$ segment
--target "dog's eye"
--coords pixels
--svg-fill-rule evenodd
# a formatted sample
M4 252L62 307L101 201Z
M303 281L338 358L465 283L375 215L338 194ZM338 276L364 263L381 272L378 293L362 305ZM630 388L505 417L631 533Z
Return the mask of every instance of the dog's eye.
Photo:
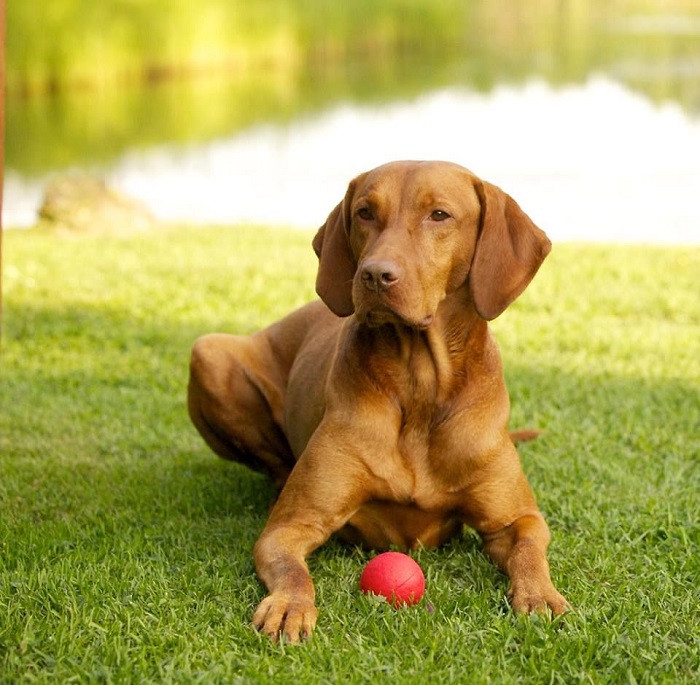
M450 218L449 214L443 210L438 210L433 211L430 216L431 220L439 222Z
M369 221L373 219L374 215L372 211L369 207L362 207L357 210L357 215L361 220Z

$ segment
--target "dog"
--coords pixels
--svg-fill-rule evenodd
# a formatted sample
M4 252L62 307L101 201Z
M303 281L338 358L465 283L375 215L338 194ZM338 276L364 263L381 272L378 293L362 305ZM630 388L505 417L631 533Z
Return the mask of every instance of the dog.
M319 260L316 287L319 298L252 336L210 334L196 340L191 355L188 407L193 423L216 454L270 475L280 492L253 552L257 574L269 591L252 616L255 628L274 639L296 642L310 637L317 622L314 587L305 558L335 533L351 543L379 549L431 547L442 544L468 526L480 533L485 551L510 578L508 594L514 611L562 614L569 606L551 582L546 552L551 536L524 474L508 427L509 403L499 353L486 323L501 314L526 288L552 247L548 238L506 193L460 166L446 162L392 161L355 178L312 241Z

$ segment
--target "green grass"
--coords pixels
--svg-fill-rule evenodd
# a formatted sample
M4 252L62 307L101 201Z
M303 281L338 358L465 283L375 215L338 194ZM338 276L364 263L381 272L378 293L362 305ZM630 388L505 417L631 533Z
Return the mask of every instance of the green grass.
M264 591L255 578L251 554L273 494L266 480L211 454L188 422L184 404L189 346L197 335L214 330L250 332L312 297L315 262L307 234L261 229L185 229L140 237L63 239L31 232L6 232L4 250L5 307L0 387L0 675L1 683L540 683L694 683L699 678L700 428L700 249L558 245L529 290L494 326L502 349L513 401L513 427L539 426L545 435L520 449L526 470L554 534L550 557L554 581L576 608L557 622L513 617L504 601L507 581L480 552L478 540L468 533L444 549L419 553L429 583L425 601L415 609L395 611L360 594L356 585L367 554L331 542L309 560L317 584L320 619L314 639L301 647L275 646L255 633L248 621Z

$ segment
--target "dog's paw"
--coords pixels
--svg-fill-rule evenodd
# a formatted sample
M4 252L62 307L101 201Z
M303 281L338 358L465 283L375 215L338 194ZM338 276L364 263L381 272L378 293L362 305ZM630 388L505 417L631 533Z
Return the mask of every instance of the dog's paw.
M554 616L558 616L563 614L571 608L565 598L550 583L549 587L544 588L522 587L514 587L508 592L513 610L519 614L524 614L537 613L545 615L549 613Z
M255 612L252 621L255 628L260 632L267 635L276 643L281 639L288 643L297 643L310 637L315 627L317 619L317 610L312 601L289 597L281 594L271 594L262 601Z

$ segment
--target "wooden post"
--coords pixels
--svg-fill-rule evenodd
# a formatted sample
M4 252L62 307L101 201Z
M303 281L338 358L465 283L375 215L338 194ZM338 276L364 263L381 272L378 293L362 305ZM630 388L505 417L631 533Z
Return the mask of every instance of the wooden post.
M2 234L3 230L2 221L3 194L4 176L4 160L5 110L5 54L6 32L6 0L0 0L0 341L2 336L2 244Z

